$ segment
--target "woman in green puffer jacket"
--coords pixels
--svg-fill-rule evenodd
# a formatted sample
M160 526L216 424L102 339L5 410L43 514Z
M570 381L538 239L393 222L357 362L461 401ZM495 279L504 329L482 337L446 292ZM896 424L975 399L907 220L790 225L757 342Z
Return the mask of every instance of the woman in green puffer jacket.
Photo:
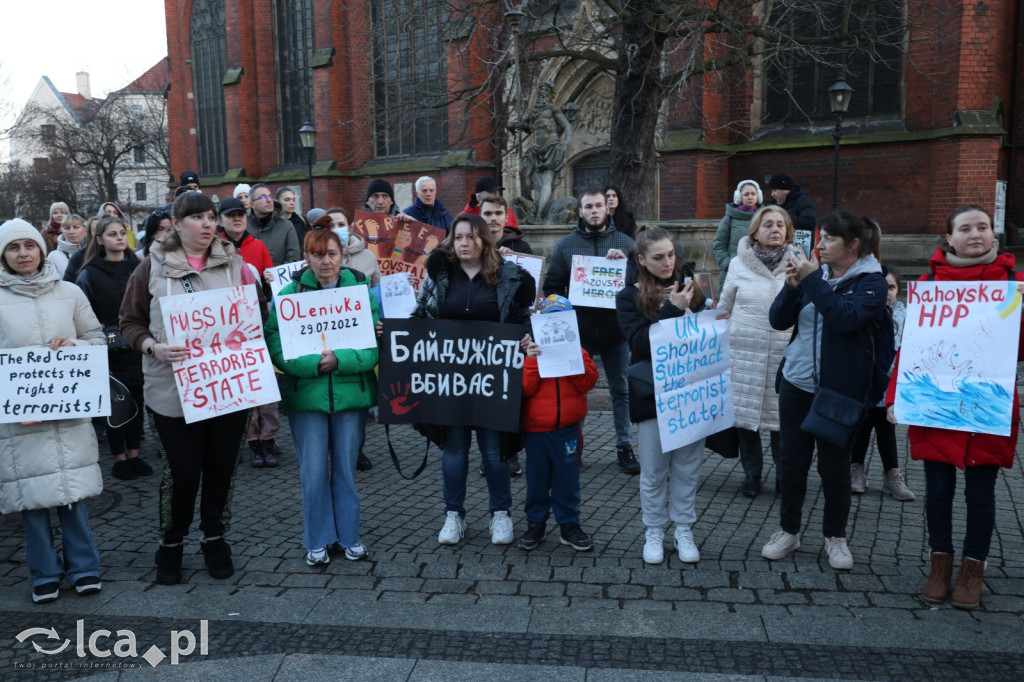
M378 361L378 348L327 350L289 360L284 360L276 304L266 325L267 343L273 362L285 375L282 384L282 401L288 413L294 443L301 467L304 525L303 543L307 550L306 563L313 567L329 564L328 547L340 544L348 560L364 559L368 554L358 535L360 505L354 477L359 449L363 439L368 409L376 404L377 386L374 369ZM331 230L308 231L304 240L304 254L309 267L301 271L292 283L282 289L279 296L340 287L367 286L366 277L342 266L343 248L337 235ZM374 327L379 316L376 299L369 296Z

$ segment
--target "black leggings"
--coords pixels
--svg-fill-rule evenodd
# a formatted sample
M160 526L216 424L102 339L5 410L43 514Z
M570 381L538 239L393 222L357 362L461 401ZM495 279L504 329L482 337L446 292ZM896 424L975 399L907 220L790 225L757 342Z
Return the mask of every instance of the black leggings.
M136 415L127 423L121 427L115 428L105 423L109 447L113 456L125 454L127 450L139 450L144 424L143 385L126 385L137 407Z
M859 431L853 441L851 449L851 463L856 464L864 464L870 442L871 432L874 428L876 435L876 442L885 472L898 467L898 456L895 432L895 426L887 420L886 407L873 407L867 410L865 418Z

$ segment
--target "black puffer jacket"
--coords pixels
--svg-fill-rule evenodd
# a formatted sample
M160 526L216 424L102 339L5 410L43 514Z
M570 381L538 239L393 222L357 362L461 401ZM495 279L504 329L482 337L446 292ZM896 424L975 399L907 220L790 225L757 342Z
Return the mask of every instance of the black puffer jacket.
M536 285L531 275L521 267L508 261L504 261L496 288L497 297L500 314L500 323L526 324L529 320L531 306L536 297ZM440 250L436 250L427 258L427 276L422 283L417 298L417 307L411 316L428 319L439 319L440 312L443 308L453 270L457 265L447 259L446 255Z
M126 291L129 278L141 262L129 249L125 255L124 260L115 262L98 257L82 268L75 282L84 292L102 326L119 325L119 310ZM132 350L110 351L108 356L110 373L127 386L142 386L144 378L142 371L142 355Z
M817 226L818 210L817 205L811 197L803 191L799 185L794 185L787 196L783 207L791 217L795 229L812 230Z

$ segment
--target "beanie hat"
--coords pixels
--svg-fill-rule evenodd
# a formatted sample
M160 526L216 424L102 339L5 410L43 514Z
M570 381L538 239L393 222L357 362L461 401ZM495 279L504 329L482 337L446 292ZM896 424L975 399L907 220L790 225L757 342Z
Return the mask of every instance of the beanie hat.
M185 171L181 173L180 178L179 185L183 186L192 183L199 184L199 177L197 173L193 171Z
M538 312L543 313L567 311L573 310L573 306L568 299L560 295L552 294L542 300L538 306Z
M321 208L313 208L309 210L306 216L306 221L308 225L312 225L315 221L326 214L325 210Z
M68 213L70 213L70 209L66 203L61 201L58 201L51 204L49 211L50 216L52 219L53 212L58 208L62 208Z
M367 200L374 194L382 192L387 193L394 203L394 192L390 183L383 179L378 178L371 181L368 187L365 199Z
M763 193L758 183L753 180L742 180L736 187L733 197L733 204L740 205L742 198L741 194L742 188L746 185L752 185L755 187L757 194L757 204L759 205L763 203Z
M233 191L233 198L237 198L239 194L243 193L248 194L251 192L251 187L247 184L243 183L236 186Z
M769 182L769 189L791 190L795 185L792 179L785 173L780 173L772 176Z
M42 236L38 230L28 222L19 218L13 218L0 225L0 255L4 252L9 244L13 241L21 239L31 239L36 242L40 249L43 255L46 253L46 246Z

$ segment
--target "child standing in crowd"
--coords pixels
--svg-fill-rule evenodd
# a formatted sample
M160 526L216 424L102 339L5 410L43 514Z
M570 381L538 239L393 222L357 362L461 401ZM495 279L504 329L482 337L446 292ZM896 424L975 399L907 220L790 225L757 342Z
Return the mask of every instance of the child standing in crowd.
M887 420L884 398L878 405L867 410L859 433L855 436L851 452L851 493L856 494L863 494L867 489L865 461L870 441L871 430L875 430L877 447L884 467L883 490L901 501L916 501L916 496L906 485L899 467L895 426ZM899 349L901 337L906 311L905 305L897 299L901 281L899 274L883 265L882 270L888 285L887 304L891 312L894 329L895 347Z
M517 543L522 550L533 550L545 539L547 514L552 510L561 530L560 542L581 552L592 549L593 541L581 528L579 522L579 507L581 499L579 476L582 456L582 435L580 426L587 413L587 392L594 388L598 380L598 372L588 353L581 349L584 366L583 373L564 377L541 378L536 358L542 353L532 338L526 348L527 355L523 370L522 430L526 452L526 490L525 513L529 527ZM540 314L569 310L573 308L566 298L553 294L543 300L539 307Z

